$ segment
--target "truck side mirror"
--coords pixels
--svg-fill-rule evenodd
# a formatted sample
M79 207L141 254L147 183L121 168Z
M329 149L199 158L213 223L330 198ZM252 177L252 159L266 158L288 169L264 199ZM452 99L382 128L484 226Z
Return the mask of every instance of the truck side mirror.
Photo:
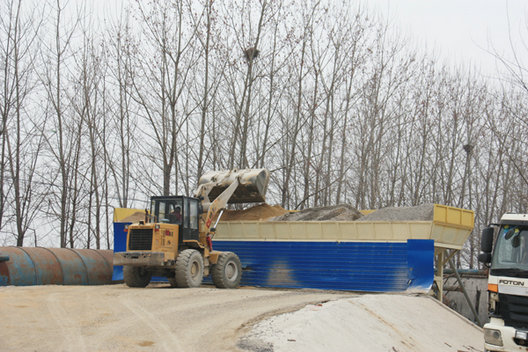
M492 227L487 227L482 231L481 238L481 251L485 253L492 253L493 243L494 228Z
M478 256L478 261L485 264L490 264L491 262L492 257L491 253L487 252L488 253L480 253Z

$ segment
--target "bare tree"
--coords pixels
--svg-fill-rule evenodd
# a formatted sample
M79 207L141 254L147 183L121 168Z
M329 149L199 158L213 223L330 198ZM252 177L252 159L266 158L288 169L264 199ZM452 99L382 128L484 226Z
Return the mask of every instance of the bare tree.
M525 69L517 52L512 61L498 57L506 69L499 86L491 85L474 70L441 65L434 54L415 49L386 22L353 5L322 0L281 2L236 0L217 2L205 0L138 1L102 31L95 30L90 13L70 2L53 1L41 12L16 0L9 0L0 6L4 15L0 17L0 117L1 156L0 161L0 233L22 238L42 223L55 230L50 239L64 246L111 247L110 207L131 207L153 193L190 193L194 180L207 168L266 167L273 171L267 200L291 209L348 202L361 209L435 202L476 209L478 222L490 222L506 211L526 211L528 204L528 176L523 166L528 160ZM474 234L458 261L461 265L474 266L478 239ZM52 19L40 25L41 14L50 10ZM33 237L40 242L47 234L38 233Z
M44 63L44 72L41 79L51 106L53 117L51 122L54 130L53 136L47 136L48 149L57 168L58 174L51 170L48 180L55 188L49 202L49 211L59 222L60 247L66 247L68 241L71 247L74 242L74 226L77 214L78 180L77 172L79 163L80 147L80 141L82 132L81 123L67 117L71 112L68 105L65 78L66 61L71 57L71 43L81 15L73 18L64 18L64 9L68 4L57 0L53 10L55 14L53 28L54 39L52 43L43 53ZM65 22L71 19L71 23Z
M134 113L137 108L133 103L133 81L135 74L135 58L138 52L136 39L131 29L132 25L129 10L128 9L108 31L106 49L108 73L105 83L108 82L108 86L116 89L109 89L109 94L105 94L105 114L111 122L106 125L113 133L115 144L109 138L102 145L105 155L105 164L109 169L113 182L113 186L108 193L116 195L119 207L127 208L130 204L134 156L139 148L135 137L138 135L137 120Z
M142 110L142 116L151 129L145 132L146 136L153 142L145 146L143 151L147 156L148 163L154 163L161 169L163 182L160 188L163 194L167 195L178 188L179 172L178 136L195 107L189 105L187 94L187 83L193 66L197 59L194 46L196 38L196 28L187 28L185 8L183 1L177 0L169 2L154 1L147 7L138 1L138 8L144 28L143 36L150 45L140 52L141 60L133 82L134 92L133 98ZM146 171L143 175L156 187L158 183L146 175L150 173L150 167L146 165Z
M103 207L102 187L104 183L103 178L103 162L104 158L105 130L101 115L103 103L101 87L105 73L103 69L105 65L104 58L101 52L97 50L97 45L92 38L94 34L88 33L87 25L83 23L83 43L81 49L74 54L73 59L75 63L75 72L78 72L78 76L73 86L75 93L69 97L70 104L78 120L84 126L82 130L87 132L86 139L79 135L84 141L77 146L85 145L84 140L88 146L85 156L87 168L86 172L77 169L73 172L80 172L79 177L83 178L87 187L86 191L79 189L79 184L76 184L75 192L87 192L88 203L86 207L87 218L86 223L86 246L90 249L92 232L97 250L101 248L101 214Z
M2 46L4 81L0 111L2 118L2 159L1 184L2 190L0 204L0 219L2 219L5 201L4 188L5 171L8 170L13 198L12 206L14 212L16 245L22 246L28 230L39 213L39 209L43 200L41 190L35 183L35 179L43 144L43 126L45 126L45 116L40 113L31 114L31 96L34 92L36 83L35 64L37 57L37 37L41 24L40 9L35 6L30 14L22 14L22 2L13 0L0 10L8 15L0 21L0 28L6 39Z
M201 114L199 134L199 147L197 165L197 179L202 175L205 162L205 153L206 149L205 144L207 116L210 104L209 97L211 89L210 84L210 59L212 55L210 54L211 48L211 36L213 9L213 0L205 0L206 2L204 6L205 24L205 38L199 35L198 38L200 41L203 49L204 65L203 78L204 82L203 87L203 92L201 102Z

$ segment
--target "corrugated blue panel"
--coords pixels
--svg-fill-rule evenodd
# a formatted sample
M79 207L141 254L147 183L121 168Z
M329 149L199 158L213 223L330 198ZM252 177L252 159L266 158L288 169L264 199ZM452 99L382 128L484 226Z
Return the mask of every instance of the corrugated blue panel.
M122 252L126 251L126 242L127 234L124 230L125 226L131 223L120 223L114 222L114 253L118 252ZM113 270L112 281L124 281L123 274L123 266L118 266L114 265Z
M434 278L434 240L407 240L408 248L408 256L409 278L412 282L408 285L412 288L420 288L427 291L431 288Z
M269 287L329 289L376 292L385 292L404 291L411 288L428 290L433 283L434 240L410 240L405 243L390 242L386 243L368 242L319 242L303 241L299 242L287 241L282 242L266 241L214 241L214 250L233 251L240 257L243 267L242 285Z

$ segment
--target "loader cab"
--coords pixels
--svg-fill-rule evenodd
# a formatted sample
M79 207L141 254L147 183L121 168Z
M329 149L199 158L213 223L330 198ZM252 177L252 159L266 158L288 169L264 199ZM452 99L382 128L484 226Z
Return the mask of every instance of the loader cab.
M179 225L179 238L182 240L198 240L199 236L199 216L202 210L200 200L197 198L182 196L155 196L151 198L151 205L150 214L154 216L153 221L161 223Z

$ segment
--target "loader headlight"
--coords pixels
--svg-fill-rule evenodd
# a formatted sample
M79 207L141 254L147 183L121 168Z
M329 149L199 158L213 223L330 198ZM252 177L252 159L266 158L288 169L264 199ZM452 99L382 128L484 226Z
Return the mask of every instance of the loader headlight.
M498 346L503 346L503 344L500 330L493 329L489 329L485 328L484 331L484 338L486 343Z
M517 339L524 340L528 340L528 333L527 331L523 331L517 330L515 333L515 338Z

